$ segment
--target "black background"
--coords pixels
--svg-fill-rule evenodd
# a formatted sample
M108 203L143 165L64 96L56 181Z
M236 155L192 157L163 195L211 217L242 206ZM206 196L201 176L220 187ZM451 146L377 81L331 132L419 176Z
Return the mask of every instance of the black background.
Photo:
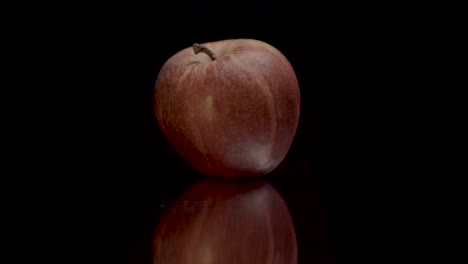
M404 154L397 149L405 129L405 124L395 125L404 103L401 88L413 62L411 57L405 57L414 47L411 41L417 33L413 26L399 24L405 14L394 15L388 7L376 6L371 10L355 5L321 5L297 6L290 2L246 1L224 4L207 1L192 3L157 4L139 7L132 6L106 7L96 12L91 8L58 31L62 33L51 49L58 52L56 76L59 84L66 88L57 102L61 110L51 109L58 118L51 121L57 129L50 137L58 141L51 167L65 178L59 181L61 193L72 197L60 218L53 223L76 221L70 228L86 242L79 242L77 257L90 251L113 263L149 263L149 237L163 210L158 206L172 201L192 184L203 177L177 155L158 129L153 110L153 90L157 75L164 62L176 52L193 44L232 38L252 38L262 40L276 47L288 58L296 72L301 91L301 116L296 136L286 159L268 177L287 203L295 226L298 245L298 263L346 263L387 259L392 253L378 254L389 249L384 241L399 227L391 205L398 199L389 190L403 173L400 169Z

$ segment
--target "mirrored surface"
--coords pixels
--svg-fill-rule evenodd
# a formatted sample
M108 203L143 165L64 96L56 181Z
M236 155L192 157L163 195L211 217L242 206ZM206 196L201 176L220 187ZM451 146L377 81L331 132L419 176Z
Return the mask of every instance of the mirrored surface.
M280 195L266 180L228 181L223 181L212 179L204 179L194 184L171 205L165 211L155 231L153 243L153 263L164 263L169 264L184 263L189 264L194 263L281 263L288 264L297 263L297 249L296 238L292 220L287 207Z

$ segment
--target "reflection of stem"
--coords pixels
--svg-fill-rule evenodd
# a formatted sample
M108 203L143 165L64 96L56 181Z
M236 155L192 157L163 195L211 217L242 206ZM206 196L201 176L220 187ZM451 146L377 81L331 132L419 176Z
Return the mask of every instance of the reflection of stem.
M193 44L192 46L195 54L199 54L197 53L202 52L206 54L210 57L212 61L216 60L216 57L214 53L209 49L208 48L197 43Z
M206 205L201 207L201 211L195 211L191 216L192 220L194 220L193 227L188 229L192 229L192 233L191 240L188 244L192 246L191 254L187 254L187 258L185 263L189 263L195 259L204 259L206 255L206 252L199 249L204 249L209 250L212 248L211 244L205 245L212 241L204 241L200 242L199 238L202 237L203 233L206 232L204 228L204 225L209 213L210 208L213 208L212 203L212 199L208 198L207 200L203 201L193 202L198 203L204 204Z

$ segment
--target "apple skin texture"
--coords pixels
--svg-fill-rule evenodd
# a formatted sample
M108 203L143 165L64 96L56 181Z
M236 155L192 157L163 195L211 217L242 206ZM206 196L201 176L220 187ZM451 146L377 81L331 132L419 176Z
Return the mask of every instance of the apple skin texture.
M160 129L179 155L200 172L205 175L226 178L236 178L265 175L275 169L284 159L292 143L298 125L300 109L300 92L296 75L289 61L279 50L262 41L250 39L231 39L200 44L216 54L216 59L212 60L208 54L201 52L196 55L192 47L183 49L168 59L162 67L157 78L154 93L154 108Z
M292 219L288 209L280 194L267 182L260 178L250 180L246 182L236 181L218 181L213 178L206 178L191 187L164 211L153 236L153 264L204 264L208 263L245 264L275 263L280 264L297 264L297 241Z

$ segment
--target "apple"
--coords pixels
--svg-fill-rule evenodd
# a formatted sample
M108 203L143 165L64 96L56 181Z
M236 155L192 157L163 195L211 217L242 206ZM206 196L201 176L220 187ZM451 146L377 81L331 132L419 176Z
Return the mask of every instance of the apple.
M265 175L275 169L284 159L291 146L298 124L300 108L300 91L295 72L289 61L278 49L263 41L252 39L229 39L219 41L193 45L176 53L165 62L158 75L154 91L154 110L160 128L177 153L196 169L204 175L227 178L234 178Z
M287 207L280 194L267 182L260 178L247 181L222 181L212 178L206 178L191 187L163 212L153 237L153 263L176 264L214 263L235 264L253 263L251 264L266 263L297 264L297 243L293 223Z

